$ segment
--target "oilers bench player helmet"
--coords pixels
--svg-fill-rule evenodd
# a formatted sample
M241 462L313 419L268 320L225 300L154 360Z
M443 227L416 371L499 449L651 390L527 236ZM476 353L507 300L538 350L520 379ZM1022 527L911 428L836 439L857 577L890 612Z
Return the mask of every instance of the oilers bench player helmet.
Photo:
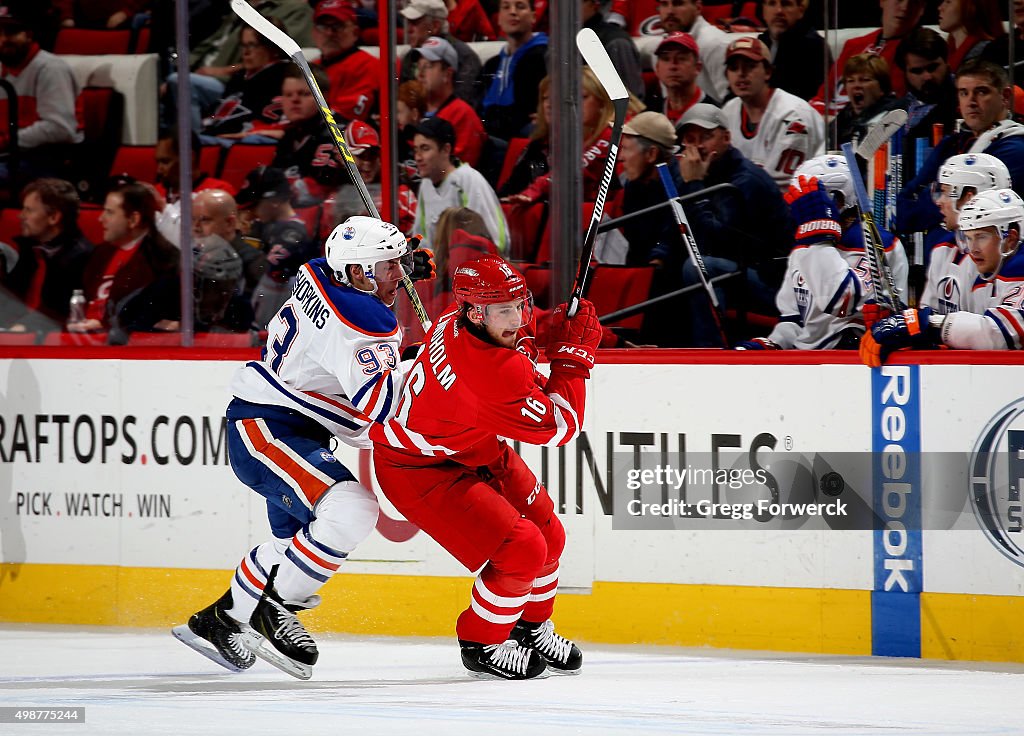
M938 186L945 185L949 187L948 194L955 208L959 210L958 203L967 188L973 188L976 194L995 189L1008 189L1012 186L1010 174L1005 164L999 159L989 154L980 153L957 154L949 158L940 167L937 182Z
M991 280L996 276L1006 260L1017 252L1020 244L1020 236L1024 228L1024 201L1013 189L1003 188L980 193L964 206L959 215L959 229L957 235L961 241L961 247L966 248L966 232L991 227L996 228L1000 238L999 250L1000 264L992 274L983 274L982 279ZM1018 237L1010 241L1010 230L1016 230Z
M809 178L813 177L818 179L833 198L839 210L845 210L856 205L856 196L848 164L843 156L834 154L827 154L809 159L799 166L793 175L792 182L797 183L801 176ZM837 200L837 193L842 195L842 201Z
M380 271L378 265L396 259L402 259L402 276L411 273L411 256L409 244L399 229L391 223L370 216L352 216L334 228L324 244L327 263L342 283L351 285L345 267L349 265L360 265L368 279L374 280Z

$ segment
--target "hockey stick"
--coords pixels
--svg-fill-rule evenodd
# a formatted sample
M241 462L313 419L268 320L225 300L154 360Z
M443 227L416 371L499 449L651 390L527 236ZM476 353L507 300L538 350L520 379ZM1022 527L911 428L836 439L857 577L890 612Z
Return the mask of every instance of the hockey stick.
M577 313L584 290L597 235L597 230L602 218L606 199L614 172L624 122L629 100L629 95L604 47L592 29L584 28L576 36L577 48L613 102L614 110L614 119L608 155L590 221L585 235L576 277L568 305L567 316L571 318ZM243 0L232 0L237 3Z
M854 186L862 225L862 236L876 302L894 313L901 311L898 294L892 272L886 260L880 234L874 221L870 203L852 144L848 142L841 145Z
M244 22L264 36L284 52L300 69L317 103L332 139L349 175L359 194L363 204L372 218L382 219L358 170L355 159L343 137L341 128L336 121L324 97L298 44L284 32L272 24L245 0L231 0L231 8ZM430 321L425 309L409 277L405 275L400 282L425 333L430 329Z
M886 113L875 123L871 127L856 147L856 154L867 161L871 160L877 150L888 141L907 120L907 111L900 109L895 109Z
M691 259L696 267L700 281L707 294L712 307L712 313L714 321L722 341L723 348L727 348L729 343L721 322L720 307L715 290L710 283L710 277L694 237L682 206L677 199L679 195L666 163L659 163L656 167L676 221L684 244Z

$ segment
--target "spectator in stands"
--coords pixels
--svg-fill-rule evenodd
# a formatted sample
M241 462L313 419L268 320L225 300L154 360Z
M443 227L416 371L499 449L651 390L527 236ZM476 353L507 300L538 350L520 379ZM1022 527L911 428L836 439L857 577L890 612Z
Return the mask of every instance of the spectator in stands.
M655 81L648 89L644 99L648 109L663 113L673 124L677 123L684 113L694 104L701 102L717 104L697 83L698 76L702 68L697 45L693 38L685 32L673 32L664 37L659 43L654 53L655 59Z
M286 122L281 139L277 142L272 167L284 171L292 191L292 199L301 206L322 202L332 190L350 180L335 147L334 141L323 122L316 101L300 69L295 64L289 64L282 83L281 102ZM330 88L326 73L320 67L312 67L314 77L326 97Z
M828 115L834 115L846 105L848 100L841 72L849 58L858 54L869 53L882 56L892 69L892 88L897 97L906 93L905 83L902 72L894 63L896 52L902 40L919 24L925 8L925 0L879 0L882 16L881 29L847 40L831 69L827 78L811 103L819 112L826 112L825 84L834 84L828 104Z
M193 48L190 53L190 80L193 129L200 130L203 117L213 111L224 95L225 84L232 74L240 70L242 56L241 31L244 24L236 14L230 11L225 13L223 21L217 30ZM279 20L287 33L301 47L311 46L313 13L309 3L304 0L246 0L265 16ZM177 101L176 72L167 77L166 89L171 103L168 112L172 121Z
M483 93L480 81L481 63L479 56L466 42L452 35L449 28L449 9L444 0L411 0L400 12L406 20L405 42L409 44L410 51L420 49L429 38L436 37L447 41L454 50L457 61L451 65L454 69L453 76L454 94L474 108L480 104ZM401 61L400 82L418 79L417 57L407 52Z
M483 66L483 78L487 89L482 105L482 120L488 134L505 141L524 135L537 105L539 83L547 74L546 58L548 38L545 33L534 32L536 17L532 0L501 0L499 12L499 25L507 41L501 51Z
M757 37L770 49L770 60L773 66L772 85L806 100L812 98L821 86L824 78L823 61L829 51L822 37L805 16L808 6L808 0L761 0L759 10L767 29Z
M150 5L150 0L53 0L52 4L61 28L76 27L94 29L117 29L129 27L134 16L147 10Z
M773 71L767 46L757 38L740 36L730 43L727 52L727 76L730 88L736 96L721 109L730 131L732 143L746 158L765 169L776 182L781 191L785 191L796 168L806 160L824 153L825 133L822 119L807 102L783 90L772 88L769 84Z
M608 22L601 11L602 0L581 0L580 19L583 27L592 29L605 47L614 66L625 86L634 96L643 99L645 91L638 49L627 31L617 24Z
M938 9L940 30L948 34L948 62L954 74L963 62L979 56L992 41L1006 35L1000 10L1006 5L998 0L941 0Z
M478 167L482 150L487 137L483 124L473 108L455 93L455 80L456 50L444 38L429 37L418 48L409 50L406 58L412 58L418 69L418 79L425 93L425 104L424 117L438 116L449 121L455 129L457 144L454 155L474 167Z
M889 66L883 57L871 54L859 54L850 58L843 69L844 83L849 100L848 105L841 110L837 118L837 139L839 144L860 141L880 116L898 105L898 100L892 93Z
M0 164L0 183L9 183L14 175L23 175L27 178L60 174L69 144L79 143L82 139L75 113L75 105L80 89L66 61L55 55L41 49L24 17L16 15L11 5L2 5L0 9L0 79L11 84L18 98L17 145L20 158L19 172L10 172L6 163ZM0 152L10 152L12 142L9 138L5 112L4 123L0 128Z
M413 158L412 140L415 134L415 125L423 118L426 107L425 95L422 85L417 81L402 82L399 87L397 97L396 114L398 129L398 162L411 162Z
M4 278L0 270L0 280L4 287L23 302L24 310L4 315L4 327L11 328L34 321L27 315L40 314L62 326L68 318L70 297L75 289L82 288L83 272L93 250L93 245L82 236L78 226L79 198L73 184L60 179L40 178L29 183L21 192L21 235L13 239L19 255L10 272Z
M728 287L715 287L721 303L741 302L748 310L769 314L775 314L774 297L781 283L788 246L792 241L793 229L780 188L765 170L748 160L732 145L729 127L722 110L706 104L692 106L680 123L683 145L679 166L683 184L679 190L681 195L696 193L718 184L732 184L736 189L708 199L698 199L687 205L689 221L711 277L739 271L744 278L730 280ZM722 346L706 294L694 292L689 297L693 345L701 347ZM696 268L688 260L683 267L683 285L700 284Z
M264 271L266 258L261 242L255 239L244 237L241 232L237 205L232 195L225 191L213 189L196 192L192 203L193 237L200 238L216 235L228 242L240 257L244 279L240 290L247 299L251 297L253 291Z
M160 235L155 226L156 198L150 185L134 182L119 185L107 194L100 219L103 229L104 242L96 247L84 271L83 282L87 302L85 320L67 324L68 332L90 332L108 328L124 301L154 282L164 280L169 286L178 284L180 254L177 248ZM174 314L177 309L178 293L173 287L160 291L164 299L151 303L150 308L158 314Z
M300 266L315 255L318 246L311 241L304 223L290 203L291 190L284 172L271 167L259 166L248 174L236 199L238 206L250 209L247 236L259 240L266 260L265 270L253 292L252 303L257 329L263 329L287 298L290 292L289 284Z
M448 7L448 19L451 34L465 42L486 41L495 40L497 36L490 19L478 0L445 0Z
M316 7L314 14L313 41L322 54L317 63L327 71L331 92L327 99L329 105L345 121L356 119L367 120L375 108L380 81L380 64L377 58L358 47L359 33L355 10L347 0L322 0Z
M177 203L180 198L180 164L179 135L175 128L159 136L155 150L155 161L156 167L155 186L157 194L168 204ZM234 195L237 191L230 182L215 178L200 169L201 144L198 136L193 130L190 135L191 147L192 194L209 189L219 189ZM158 210L164 209L158 201Z
M899 101L898 106L908 111L908 139L920 138L931 139L934 123L941 123L944 131L952 131L959 114L956 86L947 61L947 44L940 34L928 28L918 28L911 32L900 45L894 60L906 79L907 94ZM907 157L909 150L906 146L904 150L905 171L916 172L916 167Z
M462 206L475 210L485 219L491 239L502 254L508 251L509 232L502 209L495 192L479 172L452 156L455 143L455 130L448 121L438 117L426 119L418 125L414 143L416 164L422 179L418 193L415 232L424 236L423 247L431 248L439 216L446 208Z
M932 186L942 163L951 156L962 153L988 153L1001 160L1009 170L1014 189L1019 193L1024 190L1024 126L1010 119L1013 93L1004 70L995 64L979 59L972 59L961 66L956 78L960 111L963 117L964 130L946 136L935 148L914 177L898 194L896 231L900 233L933 231L943 218L932 197ZM932 246L935 235L926 239L926 246Z
M224 89L224 94L210 117L203 119L201 131L204 143L227 145L245 137L260 133L261 129L278 127L281 123L281 107L278 98L281 93L283 79L289 65L280 49L268 39L251 27L245 26L241 32L242 63L240 69L231 75ZM283 29L279 21L271 20L274 24ZM251 142L270 142L265 139Z
M1013 0L1011 24L1013 35L1015 58L1012 62L1015 67L1014 75L1015 79L1021 79L1024 72L1024 60L1020 51L1024 46L1024 0ZM981 52L981 57L986 60L991 61L1008 69L1011 63L1009 48L1011 38L1009 34L1003 34L987 45Z
M688 32L696 42L700 51L700 59L703 66L698 78L698 85L716 100L724 101L729 91L725 75L725 50L729 43L729 35L707 21L702 14L702 0L659 0L658 7L662 30L668 33L679 31Z
M379 135L373 127L361 121L353 121L345 128L344 136L355 159L357 167L378 211L384 211L381 182L381 147ZM398 226L404 233L412 232L415 219L417 201L412 189L401 181L398 185ZM345 184L342 189L355 188L350 184Z

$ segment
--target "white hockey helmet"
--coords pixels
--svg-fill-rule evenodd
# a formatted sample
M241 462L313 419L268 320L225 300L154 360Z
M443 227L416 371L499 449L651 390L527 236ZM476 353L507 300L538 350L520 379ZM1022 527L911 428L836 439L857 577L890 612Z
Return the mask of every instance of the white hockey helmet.
M806 160L793 174L792 182L796 183L802 175L808 178L815 177L820 181L834 200L837 192L842 194L843 200L841 207L837 200L837 208L846 209L856 205L856 196L849 168L845 159L842 155L832 154L826 154Z
M948 195L955 208L967 187L973 188L976 194L995 189L1008 189L1012 186L1010 174L1005 164L995 156L983 153L969 153L956 155L949 158L940 167L937 182L940 186L946 184L949 188Z
M1010 188L1001 188L980 193L968 202L960 212L958 220L959 226L957 236L966 252L966 232L991 227L996 227L1000 237L1000 263L993 274L982 277L989 280L997 275L1004 261L1016 253L1020 244L1020 236L1024 230L1024 200ZM1015 244L1009 245L1008 240L1011 229L1015 229L1018 234Z
M325 253L328 266L335 272L337 278L344 283L351 285L345 267L349 265L360 265L368 279L375 280L380 271L377 265L396 259L402 259L402 276L411 273L411 258L409 245L405 237L394 224L368 216L352 216L334 228L325 243Z

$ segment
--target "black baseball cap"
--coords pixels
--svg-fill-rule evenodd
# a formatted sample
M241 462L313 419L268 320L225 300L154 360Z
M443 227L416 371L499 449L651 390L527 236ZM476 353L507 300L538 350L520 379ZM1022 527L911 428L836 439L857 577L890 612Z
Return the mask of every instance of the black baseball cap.
M242 207L254 205L260 202L275 199L289 199L291 195L290 185L283 170L262 165L248 173L235 199L237 204Z
M424 119L414 127L415 132L438 142L439 146L449 144L454 148L456 137L455 130L450 122L435 115L435 116Z

